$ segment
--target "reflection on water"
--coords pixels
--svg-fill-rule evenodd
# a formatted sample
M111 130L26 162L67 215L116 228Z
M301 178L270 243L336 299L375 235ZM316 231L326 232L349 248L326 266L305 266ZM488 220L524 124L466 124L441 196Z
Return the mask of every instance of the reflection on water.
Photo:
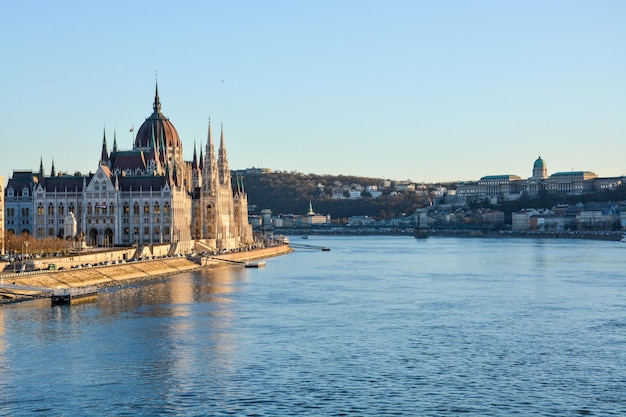
M266 269L254 270L228 266L102 290L95 302L50 308L48 299L0 307L0 415L60 414L90 416L113 415L361 415L488 416L521 415L555 416L574 415L625 415L626 367L626 315L623 244L605 242L430 238L426 240L394 237L323 239L312 235L313 244L332 247L332 252L298 252L270 260Z

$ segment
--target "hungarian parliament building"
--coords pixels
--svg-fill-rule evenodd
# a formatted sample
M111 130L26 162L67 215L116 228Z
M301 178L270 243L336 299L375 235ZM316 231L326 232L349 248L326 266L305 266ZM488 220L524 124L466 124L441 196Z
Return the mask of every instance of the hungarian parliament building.
M184 161L182 143L173 124L162 114L157 84L152 112L138 130L131 150L119 150L115 136L109 152L105 131L97 169L88 175L56 173L53 161L50 174L46 175L42 160L38 172L26 171L14 171L5 188L5 230L16 234L27 233L37 238L50 237L79 240L90 246L123 246L157 244L178 244L182 250L190 250L193 241L208 249L235 249L253 243L252 228L248 221L248 207L247 196L240 181L233 188L222 126L219 147L216 153L209 121L206 147L198 157L195 147L192 161Z

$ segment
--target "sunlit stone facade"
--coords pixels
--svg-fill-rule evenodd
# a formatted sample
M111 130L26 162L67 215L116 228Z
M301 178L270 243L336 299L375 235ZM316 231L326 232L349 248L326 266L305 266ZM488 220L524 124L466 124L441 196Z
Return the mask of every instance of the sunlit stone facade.
M120 246L175 243L179 250L188 251L192 249L192 240L198 240L204 247L212 249L235 248L247 245L253 242L252 230L247 219L247 196L239 185L233 191L222 127L220 147L218 153L214 152L210 124L205 158L198 158L194 148L193 161L184 161L182 144L174 125L163 115L157 86L153 106L153 112L139 128L131 150L119 150L115 136L110 153L104 133L99 163L95 172L88 175L56 173L53 161L50 175L46 175L41 160L39 172L15 171L6 188L7 215L2 224L14 234L27 233L37 238L52 236L68 239L80 239L90 246ZM75 222L74 229L65 225L67 221ZM68 230L76 230L76 236L68 236Z

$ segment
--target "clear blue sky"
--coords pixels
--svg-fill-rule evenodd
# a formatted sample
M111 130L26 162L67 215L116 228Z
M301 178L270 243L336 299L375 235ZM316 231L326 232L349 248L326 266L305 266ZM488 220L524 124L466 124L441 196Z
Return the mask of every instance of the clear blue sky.
M479 179L486 175L513 174L529 178L535 158L541 154L550 172L588 170L603 176L626 175L626 1L532 1L204 1L112 1L101 2L79 1L14 1L3 4L0 31L0 113L2 117L0 174L9 177L14 169L37 169L41 156L48 173L53 157L57 171L96 171L104 128L110 147L115 129L120 148L132 148L130 126L137 128L151 114L156 72L163 112L172 121L182 138L186 159L192 158L194 142L205 144L209 116L216 136L223 122L231 169L259 167L319 174L347 174L429 182Z

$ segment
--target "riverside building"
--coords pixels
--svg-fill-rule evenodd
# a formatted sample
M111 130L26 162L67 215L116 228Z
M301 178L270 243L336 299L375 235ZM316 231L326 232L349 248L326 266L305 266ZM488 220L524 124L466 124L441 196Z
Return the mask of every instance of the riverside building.
M219 148L216 152L209 121L206 149L198 157L195 147L192 161L183 160L183 145L176 129L169 119L163 115L157 84L153 105L153 111L138 130L131 150L119 150L115 134L110 152L104 132L97 170L89 175L56 173L53 160L50 175L46 174L41 160L39 172L14 171L6 186L5 195L6 215L3 223L7 230L16 234L27 233L39 238L50 236L83 241L90 246L121 246L157 244L173 244L181 251L191 251L194 241L203 247L214 249L232 249L248 245L253 242L252 229L248 222L247 196L242 186L232 187L223 127L221 128Z

